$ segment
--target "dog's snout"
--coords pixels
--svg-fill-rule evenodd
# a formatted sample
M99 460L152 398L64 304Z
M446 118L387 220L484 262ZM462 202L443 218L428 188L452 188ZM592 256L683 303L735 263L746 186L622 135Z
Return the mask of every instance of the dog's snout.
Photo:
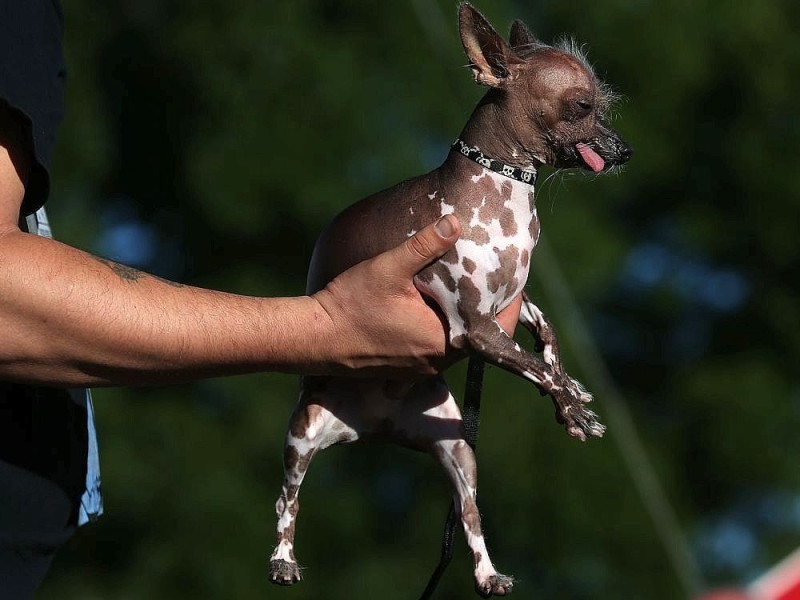
M604 121L600 119L599 124L600 136L598 136L597 141L601 149L605 150L607 159L612 164L622 164L627 162L633 156L633 150L631 146L621 138L619 134Z

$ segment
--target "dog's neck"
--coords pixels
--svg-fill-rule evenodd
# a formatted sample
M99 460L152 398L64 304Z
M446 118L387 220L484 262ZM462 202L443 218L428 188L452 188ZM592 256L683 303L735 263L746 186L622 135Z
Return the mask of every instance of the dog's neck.
M536 122L525 115L511 114L514 110L503 106L495 90L490 90L476 106L458 137L470 146L477 147L487 156L506 164L526 170L536 170L545 164L547 154L546 135L540 131ZM519 123L526 123L525 128Z

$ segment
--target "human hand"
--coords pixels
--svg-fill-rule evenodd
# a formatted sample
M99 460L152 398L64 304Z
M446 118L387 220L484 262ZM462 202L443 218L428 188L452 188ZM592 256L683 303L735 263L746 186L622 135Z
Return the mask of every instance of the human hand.
M358 264L337 277L313 297L323 308L330 320L331 331L321 342L322 362L331 367L325 370L356 375L412 376L435 374L464 356L449 345L447 325L441 314L428 305L413 283L414 275L445 254L456 242L461 232L459 221L454 216L444 216L436 223L425 228L398 246L371 259ZM512 336L518 320L521 301L519 296L498 317L498 323Z

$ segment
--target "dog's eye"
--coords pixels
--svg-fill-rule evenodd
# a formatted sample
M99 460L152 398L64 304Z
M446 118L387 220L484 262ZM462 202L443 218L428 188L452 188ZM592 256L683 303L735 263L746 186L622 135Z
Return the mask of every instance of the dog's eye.
M593 105L591 101L584 99L577 99L573 98L564 105L564 119L569 122L573 122L573 123L586 118L592 113Z

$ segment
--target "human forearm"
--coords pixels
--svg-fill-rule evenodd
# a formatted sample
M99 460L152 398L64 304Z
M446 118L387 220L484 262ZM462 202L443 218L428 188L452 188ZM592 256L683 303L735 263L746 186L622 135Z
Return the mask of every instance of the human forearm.
M310 297L268 299L248 297L178 285L97 258L70 247L13 230L0 238L0 379L69 385L145 384L175 382L202 377L265 370L296 371L313 368L319 354L315 340L330 328L325 311Z

